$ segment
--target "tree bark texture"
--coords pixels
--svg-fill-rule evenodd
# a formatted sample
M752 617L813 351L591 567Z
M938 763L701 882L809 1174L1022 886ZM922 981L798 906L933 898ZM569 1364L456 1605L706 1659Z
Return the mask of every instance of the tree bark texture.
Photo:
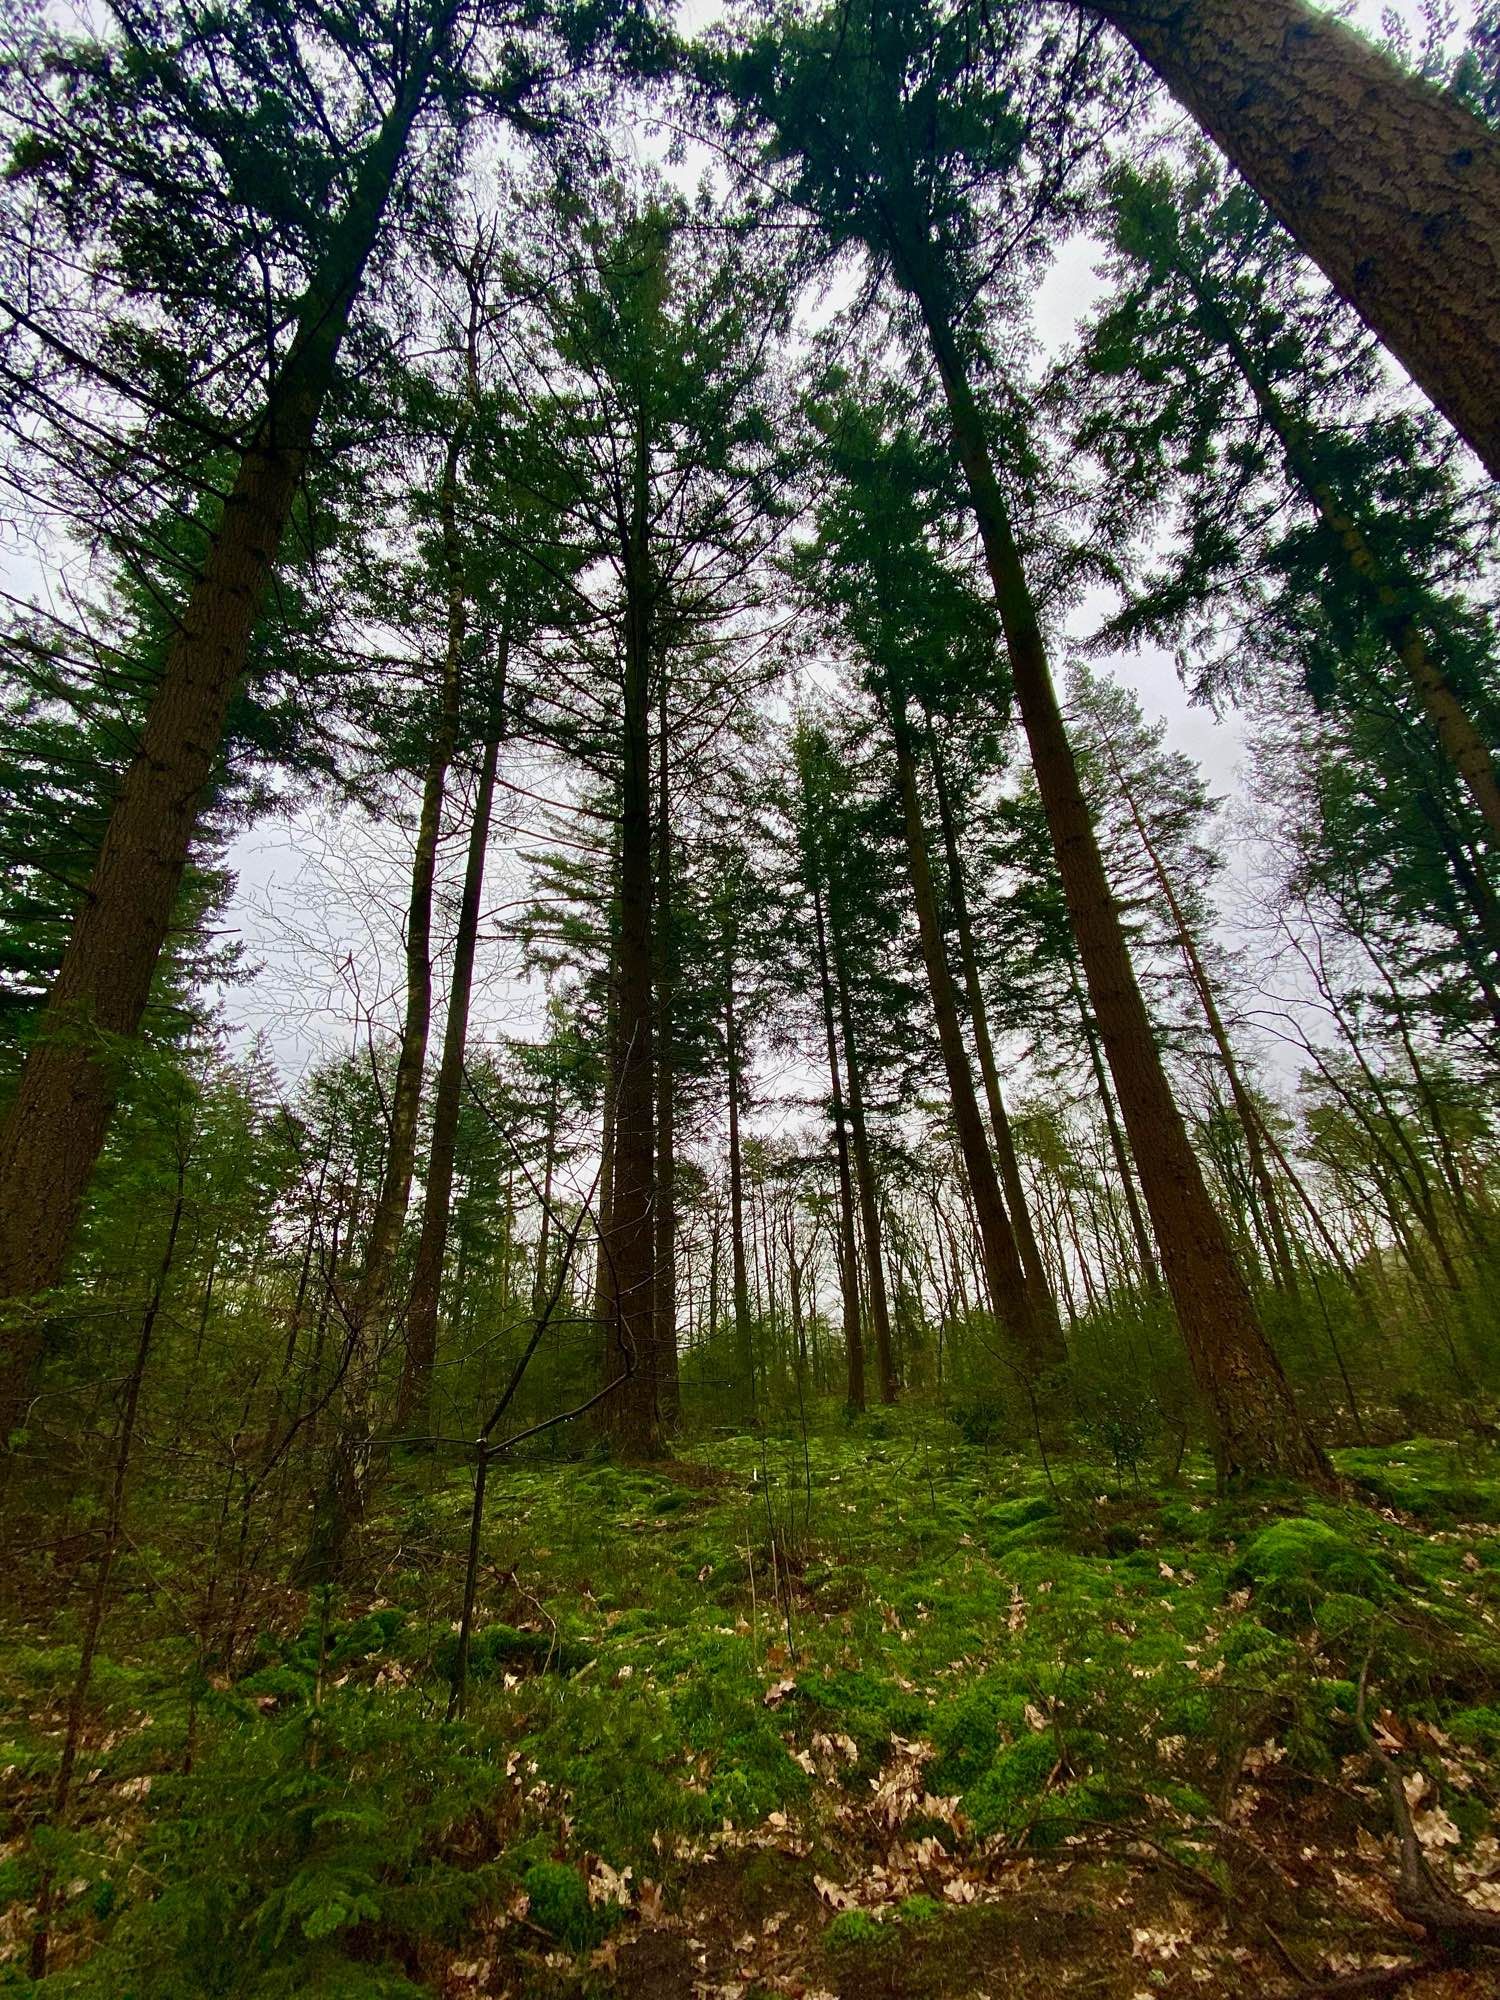
M1500 471L1500 137L1447 93L1408 72L1333 13L1302 0L1086 0L1120 31L1265 201L1302 248L1478 454L1493 476Z

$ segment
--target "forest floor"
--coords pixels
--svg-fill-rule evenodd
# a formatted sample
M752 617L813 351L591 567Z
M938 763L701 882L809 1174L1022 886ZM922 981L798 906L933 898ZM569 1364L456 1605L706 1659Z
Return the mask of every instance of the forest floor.
M314 1604L262 1578L243 1608L250 1639L219 1667L182 1630L204 1581L169 1537L136 1551L95 1680L87 1785L65 1830L30 1831L56 1762L77 1638L36 1598L9 1622L0 1666L15 1742L0 1754L15 1815L0 1859L0 1984L49 1995L515 1996L515 2000L859 2000L1351 1994L1400 1989L1433 2000L1500 1993L1500 1953L1440 1948L1403 1914L1392 1781L1423 1864L1476 1911L1500 1911L1500 1453L1431 1441L1340 1453L1346 1496L1217 1500L1205 1466L1167 1487L1071 1459L1046 1478L1008 1451L965 1444L936 1414L902 1413L802 1434L698 1440L650 1471L595 1461L529 1461L491 1478L466 1716L445 1723L469 1504L462 1472L425 1462L398 1469L366 1531L361 1560L379 1585L359 1600ZM29 1990L23 1971L41 1849L62 1887L51 1978Z

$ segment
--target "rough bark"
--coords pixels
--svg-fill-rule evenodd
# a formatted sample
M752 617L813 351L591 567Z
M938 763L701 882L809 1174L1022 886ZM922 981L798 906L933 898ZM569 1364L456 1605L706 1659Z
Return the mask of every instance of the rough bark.
M1289 230L1303 249L1498 477L1500 470L1500 137L1448 94L1406 71L1345 22L1307 0L1086 0L1124 35Z
M1044 1321L1059 1326L1057 1309L1036 1235L1021 1175L1011 1126L1003 1099L969 913L963 865L940 749L929 731L929 747L950 884L954 922L974 1041L986 1098L999 1174L1036 1314Z
M1054 1367L1064 1359L1059 1329L1047 1326L1036 1314L985 1133L962 1036L955 992L938 918L909 724L899 692L891 700L889 713L903 808L908 875L916 908L920 941L958 1140L977 1218L992 1306L1012 1342L1018 1363L1029 1375Z
M1052 680L1042 635L979 413L942 301L941 283L919 251L903 260L904 274L924 319L944 389L955 451L965 474L1005 635L1015 690L1085 979L1138 1167L1164 1269L1200 1393L1210 1416L1221 1478L1230 1482L1276 1472L1328 1482L1329 1464L1301 1419L1278 1359L1267 1341L1211 1200L1167 1078L1134 971Z
M847 1401L850 1408L861 1412L866 1406L865 1363L860 1304L858 1264L849 1144L834 1018L834 1003L821 887L814 886L813 899L822 1006L830 1081L830 1098L835 1134L839 1204L836 1240L842 1299L842 1312L847 1368Z
M121 1045L136 1035L171 919L200 806L220 752L230 700L241 675L349 318L409 135L457 9L450 3L439 10L369 151L300 308L295 336L240 465L201 573L189 593L134 755L117 794L84 900L79 909L0 1139L0 1300L24 1302L5 1310L0 1378L0 1443L24 1417L29 1378L41 1349L42 1319L23 1305L59 1280L81 1205L106 1134L117 1091Z
M637 435L627 535L622 550L626 583L617 962L618 1024L612 1198L608 1240L614 1291L614 1336L618 1371L630 1376L607 1406L609 1424L619 1449L629 1457L655 1457L661 1450L655 1341L654 1257L655 1123L654 1117L652 891L649 670L651 641L651 586L648 544L648 451L643 429Z
M673 868L671 827L670 750L667 701L667 676L664 665L659 675L656 823L657 861L656 910L657 1103L655 1245L655 1345L661 1419L669 1427L676 1423L680 1402L677 1322L676 1215L675 933L672 920Z
M436 1354L441 1284L451 1218L451 1202L463 1084L463 1072L480 910L503 716L505 660L502 650L496 696L476 781L442 1047L432 1109L432 1125L420 1234L414 1263L407 1312L406 1353L396 1419L399 1432L426 1428Z

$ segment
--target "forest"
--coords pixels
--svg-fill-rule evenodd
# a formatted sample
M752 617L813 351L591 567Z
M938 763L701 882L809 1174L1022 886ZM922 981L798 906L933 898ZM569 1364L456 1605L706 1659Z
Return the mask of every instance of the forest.
M1484 0L779 0L4 0L0 49L0 1991L50 2000L1017 2000L1500 1994L1500 6Z

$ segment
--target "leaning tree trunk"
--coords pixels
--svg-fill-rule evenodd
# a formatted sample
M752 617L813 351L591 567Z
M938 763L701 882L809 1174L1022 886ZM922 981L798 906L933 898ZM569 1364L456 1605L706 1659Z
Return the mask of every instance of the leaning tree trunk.
M396 1419L397 1430L423 1429L428 1424L433 1372L436 1358L439 1302L447 1242L462 1095L464 1063L479 918L499 749L503 727L505 657L503 639L496 694L476 783L442 1049L432 1109L432 1127L420 1235L414 1263L407 1312L407 1347Z
M862 1329L850 1154L835 1027L833 994L821 888L814 884L813 898L821 996L830 1079L830 1100L835 1132L839 1198L837 1242L847 1369L847 1403L852 1410L863 1411L866 1405L865 1364Z
M865 1113L861 1067L853 1020L845 956L836 923L833 927L833 957L848 1090L848 1111L869 1291L871 1326L875 1337L878 1387L881 1402L888 1405L896 1402L897 1386L890 1313L885 1276L884 1249L876 1178Z
M983 422L945 310L943 283L924 246L901 260L930 338L947 402L954 448L965 474L1005 635L1016 696L1090 997L1117 1090L1166 1275L1199 1389L1210 1415L1221 1479L1232 1482L1260 1474L1290 1474L1325 1482L1332 1477L1326 1458L1301 1419L1280 1362L1266 1339L1173 1096L1134 971L1050 673L1042 633L993 464Z
M1044 1321L1060 1328L1056 1304L1036 1236L1020 1170L1013 1133L1003 1100L969 912L963 865L941 752L929 726L929 748L952 897L953 915L975 1047L985 1091L998 1169L1036 1314Z
M1446 92L1404 70L1346 22L1305 0L1083 0L1124 35L1295 237L1298 243L1498 477L1500 464L1500 136Z
M1209 975L1175 886L1145 820L1107 729L1100 729L1106 757L1130 819L1167 908L1178 946L1225 1073L1244 1137L1253 1187L1258 1192L1268 1238L1273 1282L1288 1293L1297 1291L1297 1274L1279 1194L1271 1175L1262 1138L1263 1120L1242 1075Z
M1389 576L1357 519L1323 469L1316 439L1281 398L1247 346L1232 318L1194 272L1186 273L1206 325L1227 351L1260 413L1280 445L1289 475L1335 541L1347 579L1368 604L1449 762L1453 765L1493 838L1500 839L1500 778L1491 746L1454 687L1410 605L1412 593L1404 578Z
M110 1118L118 1086L121 1046L137 1033L169 926L203 795L219 757L230 701L241 674L358 290L416 117L456 14L456 0L446 0L416 52L397 96L362 163L348 206L334 228L304 297L288 354L272 383L264 412L240 461L218 530L182 613L135 752L116 797L85 898L79 908L0 1140L0 1301L28 1301L57 1283ZM41 1318L23 1305L5 1310L0 1378L0 1446L23 1418L30 1375L41 1350Z
M1012 1342L1018 1363L1029 1377L1065 1361L1059 1329L1047 1325L1036 1313L986 1137L961 1032L956 995L940 929L904 696L892 694L889 714L903 806L908 873L916 909L921 946L959 1144L976 1213L992 1305Z

